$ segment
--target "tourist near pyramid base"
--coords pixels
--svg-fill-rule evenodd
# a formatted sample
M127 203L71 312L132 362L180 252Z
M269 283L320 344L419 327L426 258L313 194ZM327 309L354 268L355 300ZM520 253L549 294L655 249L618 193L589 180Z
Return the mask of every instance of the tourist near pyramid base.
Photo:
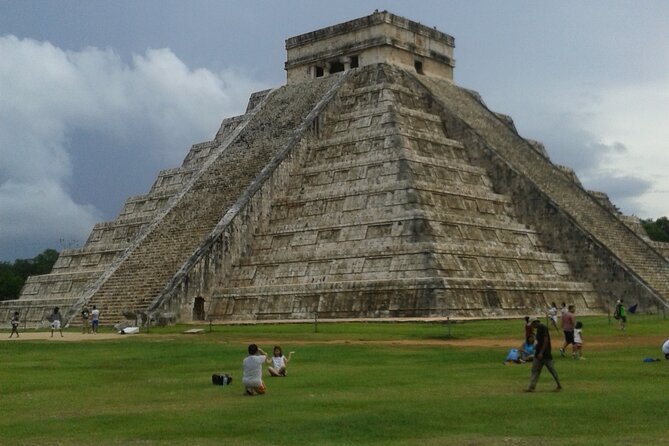
M574 304L581 315L611 313L616 299L638 304L639 311L653 313L666 309L669 296L668 247L648 239L636 218L621 215L604 194L585 190L572 170L552 163L542 144L519 136L510 117L491 111L476 93L453 84L453 37L385 11L288 39L287 85L251 95L246 114L224 120L214 139L193 146L179 168L162 171L148 194L128 198L116 220L95 225L83 248L63 251L50 274L29 278L18 300L1 302L0 312L6 319L17 309L27 325L40 326L56 305L72 324L77 324L82 306L97 306L106 325L137 318L146 323L330 319L457 318L493 318L544 314L551 302Z

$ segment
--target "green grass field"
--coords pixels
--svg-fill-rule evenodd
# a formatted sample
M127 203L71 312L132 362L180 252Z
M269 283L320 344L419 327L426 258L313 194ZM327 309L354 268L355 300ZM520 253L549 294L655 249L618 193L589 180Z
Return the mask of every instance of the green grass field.
M669 437L669 361L643 363L645 357L660 357L660 343L669 336L669 322L657 316L635 316L624 337L605 318L583 317L586 361L560 358L557 349L562 337L552 330L556 366L565 389L556 394L550 375L544 370L535 394L525 394L531 365L502 365L508 348L521 343L521 321L480 321L454 324L449 327L441 324L391 323L319 324L317 334L310 324L238 326L214 326L212 332L196 335L180 334L191 325L154 329L150 333L98 341L62 342L45 340L0 342L0 444L16 445L81 444L124 445L181 444L284 445L307 444L329 445L358 444L364 445L525 444L564 445L667 444ZM268 352L275 343L295 352L287 378L266 378L268 394L256 397L243 396L240 365L249 342L256 342ZM231 386L212 386L212 372L227 372L235 377Z

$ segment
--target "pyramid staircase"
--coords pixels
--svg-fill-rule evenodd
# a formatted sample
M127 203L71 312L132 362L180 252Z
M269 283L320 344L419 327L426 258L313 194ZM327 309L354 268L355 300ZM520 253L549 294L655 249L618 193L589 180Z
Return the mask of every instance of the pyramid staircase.
M82 248L76 249L66 249L61 252L50 274L29 277L18 300L0 302L0 314L12 315L15 310L21 310L22 320L39 327L47 324L46 319L56 305L60 307L63 314L72 308L81 306L82 297L87 295L114 265L120 261L126 251L133 248L141 236L155 219L160 219L162 212L171 205L171 201L188 185L192 177L200 171L205 163L229 137L243 120L246 115L224 119L214 140L193 145L179 168L163 170L159 174L148 194L129 197L115 220L96 224ZM269 90L254 93L249 100L247 115L268 94ZM103 305L103 312L108 309ZM76 318L71 321L76 324Z

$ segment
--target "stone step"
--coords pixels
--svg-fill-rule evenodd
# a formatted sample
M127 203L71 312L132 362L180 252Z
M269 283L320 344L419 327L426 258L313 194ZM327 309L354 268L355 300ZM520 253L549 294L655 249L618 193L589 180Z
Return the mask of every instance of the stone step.
M176 200L159 219L152 223L145 238L125 253L122 262L107 281L102 284L90 301L113 319L120 313L111 310L117 302L148 306L165 287L174 274L188 259L231 207L265 167L280 148L291 143L293 136L292 129L297 128L306 113L332 84L335 79L321 82L308 95L295 86L287 86L272 94L268 100L275 105L261 108L256 115L249 115L246 127L237 126L234 132L240 132L238 138L231 141L229 145L221 145L215 158L211 158L191 181L188 188L180 193ZM241 165L244 169L234 169Z
M303 284L297 287L293 284L256 287L222 288L209 301L207 314L215 314L220 320L250 319L268 319L313 318L317 312L319 318L370 317L396 317L440 314L444 316L457 316L488 317L494 315L525 315L532 307L536 313L543 313L550 301L569 301L577 305L580 315L600 311L597 296L590 284L572 282L518 282L506 280L495 281L472 279L414 278L406 279Z

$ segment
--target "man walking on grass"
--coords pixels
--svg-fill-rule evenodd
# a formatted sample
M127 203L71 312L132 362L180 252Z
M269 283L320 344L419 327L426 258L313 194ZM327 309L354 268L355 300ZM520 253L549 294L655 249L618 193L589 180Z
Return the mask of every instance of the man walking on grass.
M556 386L555 390L558 391L562 389L558 376L553 364L551 350L550 334L547 326L542 324L539 318L533 318L531 321L533 327L536 331L536 342L535 355L532 364L531 376L529 386L525 391L528 392L534 392L537 383L543 367L546 366L556 382Z

